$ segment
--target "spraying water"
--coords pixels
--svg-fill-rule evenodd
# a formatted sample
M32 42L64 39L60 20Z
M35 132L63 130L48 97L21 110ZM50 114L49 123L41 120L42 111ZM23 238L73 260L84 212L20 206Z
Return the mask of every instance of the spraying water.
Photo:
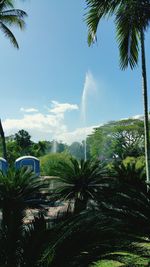
M51 153L56 153L57 151L57 141L55 140L53 140L52 146Z
M95 91L96 93L97 86L93 76L91 72L89 70L86 74L84 85L82 96L81 107L81 116L84 128L85 128L84 141L84 159L86 162L87 158L87 143L86 141L87 137L86 133L87 121L87 109L88 99L89 95L94 93Z

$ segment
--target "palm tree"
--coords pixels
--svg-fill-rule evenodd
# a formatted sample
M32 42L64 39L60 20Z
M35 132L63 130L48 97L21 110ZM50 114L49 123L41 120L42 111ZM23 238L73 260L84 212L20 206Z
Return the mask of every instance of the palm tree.
M24 29L25 25L24 19L27 14L22 10L18 9L14 9L13 2L12 0L1 0L0 3L0 29L9 40L10 40L14 47L18 49L19 47L18 43L14 35L10 29L9 26L16 26L20 28L20 29ZM1 121L0 119L0 135L2 140L3 148L3 156L6 160L7 159L6 146L4 133Z
M17 9L14 8L13 1L11 0L1 0L0 3L0 29L4 34L10 41L13 45L15 48L19 48L18 42L17 41L14 35L10 29L9 26L16 26L20 28L20 29L24 29L25 25L25 23L24 18L28 15L23 10Z
M144 102L144 119L145 141L145 147L146 169L147 181L150 182L150 143L149 136L148 113L148 107L147 84L146 66L145 53L145 32L149 26L150 20L150 0L125 0L127 1L119 0L86 0L87 6L89 10L86 16L86 20L88 27L89 32L88 35L88 42L90 46L96 39L96 34L99 23L106 15L115 15L115 24L117 31L117 39L119 44L120 56L120 63L121 69L126 69L129 64L132 70L136 66L138 62L139 48L139 43L141 47L142 73L142 81L143 85L142 89Z
M54 175L57 176L54 179L54 194L57 199L65 201L70 201L68 202L74 201L74 213L79 213L87 208L87 206L89 199L94 199L97 193L100 189L102 185L101 184L105 174L104 166L99 162L94 162L89 160L85 161L83 160L79 161L71 157L70 162L60 162L57 167L54 171Z
M2 124L1 119L0 120L0 134L2 142L3 157L3 158L7 160L7 152L6 145L5 136Z

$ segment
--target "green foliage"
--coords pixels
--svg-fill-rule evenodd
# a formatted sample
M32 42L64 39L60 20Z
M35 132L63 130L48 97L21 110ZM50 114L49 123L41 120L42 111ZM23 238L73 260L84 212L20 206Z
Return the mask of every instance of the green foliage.
M54 239L50 243L42 258L42 266L63 267L71 266L72 267L81 266L79 267L91 266L92 263L101 260L97 264L109 262L113 261L122 263L126 266L144 266L148 266L148 258L150 254L150 250L145 248L150 242L148 237L150 233L149 229L150 217L150 205L149 199L150 195L147 192L146 184L141 181L133 184L129 182L121 176L113 179L107 178L107 183L103 188L103 195L99 194L98 195L94 205L91 210L89 209L85 212L80 213L79 215L69 219L66 223L57 229L57 233Z
M51 153L44 156L40 158L41 168L41 174L44 175L49 176L53 176L55 172L55 169L57 169L59 162L69 162L70 159L70 155L69 155L65 152L61 153Z
M20 130L20 132L19 130L17 134L16 132L14 139L16 142L17 146L21 148L22 151L23 149L23 152L27 150L31 147L32 142L31 141L31 137L28 132L24 130Z
M37 157L43 156L45 153L47 148L47 144L46 141L40 141L37 143L32 143L32 145L30 149L31 156L32 155L33 155Z
M129 120L124 120L113 122L108 123L103 126L100 127L95 129L94 133L90 135L87 141L90 147L90 152L93 157L98 158L109 161L114 159L121 160L125 159L127 156L131 156L138 157L144 155L144 128L143 121L131 119L127 119Z
M88 160L86 161L83 160L79 161L73 158L71 158L69 163L65 162L59 162L58 166L54 169L54 175L56 176L54 180L54 183L56 183L54 193L56 196L56 198L61 200L66 201L68 200L69 202L74 201L74 213L78 213L86 209L88 204L89 199L90 200L94 200L99 192L100 185L106 174L106 172L102 163Z
M145 162L143 159L144 157L137 158L131 157L127 157L127 158L120 162L119 161L115 161L112 163L108 164L107 169L108 167L108 171L111 176L118 177L126 181L130 184L130 183L134 185L135 183L135 186L138 182L147 180L146 179Z
M9 27L12 26L16 26L21 29L24 29L25 25L25 23L24 18L28 15L23 10L15 9L14 6L14 1L10 0L5 0L0 2L0 29L4 34L10 41L15 48L19 48L18 42L17 41L14 35L11 31Z
M85 143L84 141L81 143L77 142L73 142L68 148L68 152L70 153L72 157L74 157L79 160L84 159L85 157ZM89 147L87 143L86 146L86 154L88 160L90 157Z
M84 159L84 148L82 144L78 142L74 142L69 146L68 150L70 154L74 157L78 159Z
M103 1L91 0L86 0L88 11L86 15L86 21L88 28L88 42L90 46L96 39L96 35L98 27L100 21L107 16L114 15L115 24L116 28L117 36L117 40L119 45L120 57L120 65L122 69L127 68L129 64L132 69L138 62L139 46L141 30L145 31L148 28L150 19L149 12L150 5L149 1L123 1L120 0L116 1L112 0L108 1L102 0Z
M0 254L0 263L4 265L9 267L13 266L15 267L19 266L21 258L22 250L21 242L24 232L24 219L26 215L26 209L31 208L35 208L39 209L42 207L40 201L39 196L47 187L47 181L35 176L35 175L26 169L22 169L17 171L11 170L6 175L0 174L0 207L2 214L2 218L0 224L0 245L1 249Z
M7 144L7 159L9 163L10 166L13 167L14 167L14 163L17 158L19 158L22 153L21 152L21 148L17 145L16 141L8 141Z

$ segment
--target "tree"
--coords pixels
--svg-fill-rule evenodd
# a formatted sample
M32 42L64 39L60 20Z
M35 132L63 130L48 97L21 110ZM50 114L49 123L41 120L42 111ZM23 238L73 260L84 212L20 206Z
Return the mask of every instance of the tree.
M20 28L20 29L24 29L25 25L25 23L24 18L28 15L23 10L17 9L14 8L13 1L11 0L4 0L0 1L0 29L4 34L10 41L15 48L19 48L18 42L17 41L14 35L10 29L9 30L9 26L16 26Z
M40 159L41 167L41 174L44 176L54 176L55 172L56 169L59 168L59 163L62 162L62 163L64 162L69 163L70 161L70 155L66 154L68 153L63 152L61 153L50 153L46 155L41 157Z
M1 119L0 122L0 134L2 142L2 148L4 160L5 158L7 161L7 155L6 144L5 137L2 124Z
M42 156L44 155L47 148L47 146L46 141L40 141L37 143L33 143L31 149L32 156L33 155L37 157Z
M28 132L22 129L23 130L18 131L18 133L16 133L14 139L19 147L23 150L23 153L27 151L28 151L31 146L32 142L31 141L31 137Z
M128 120L123 120L110 122L106 124L95 129L93 133L87 138L87 141L90 147L90 151L92 156L96 158L100 158L102 160L113 161L113 159L118 160L120 161L124 159L128 156L137 157L142 156L144 153L144 135L143 122L142 120L132 119L126 119Z
M145 149L146 165L147 181L150 181L150 145L149 136L148 113L148 108L147 85L146 65L145 54L145 46L144 42L145 38L145 32L149 26L150 18L150 0L144 0L143 1L137 0L129 0L125 1L119 0L101 0L103 1L95 0L86 0L87 6L89 10L86 17L86 20L88 27L89 32L88 37L88 42L90 46L96 39L96 34L99 23L106 15L115 15L115 23L117 31L117 39L119 44L120 56L120 63L121 69L126 69L129 64L132 70L137 64L138 62L139 46L139 42L141 47L142 73L142 81L143 85L142 89L144 102L144 120L145 142Z
M68 148L68 150L71 155L79 160L82 159L84 159L84 147L81 143L77 142L73 142Z
M14 47L19 48L18 42L17 41L14 35L10 29L9 30L9 26L16 26L20 28L21 29L23 29L25 25L24 19L27 14L22 10L18 9L14 9L13 3L12 0L3 0L1 1L0 2L0 29L9 40L10 40ZM0 134L2 139L3 145L3 157L7 159L7 154L6 149L5 138L1 122L0 120Z
M5 144L7 144L7 159L10 166L13 167L14 165L15 160L20 157L21 153L22 152L20 147L17 145L16 141L9 141Z

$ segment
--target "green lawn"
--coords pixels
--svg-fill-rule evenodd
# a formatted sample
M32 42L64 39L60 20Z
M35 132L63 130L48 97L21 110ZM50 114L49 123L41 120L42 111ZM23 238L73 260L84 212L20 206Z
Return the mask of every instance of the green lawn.
M103 259L98 261L89 267L117 267L121 266L132 267L138 266L139 267L150 266L149 264L150 262L150 242L144 242L145 240L143 239L143 243L138 244L134 244L137 248L137 253L135 252L136 253L124 252L126 251L121 252L121 251L108 254L103 256Z

